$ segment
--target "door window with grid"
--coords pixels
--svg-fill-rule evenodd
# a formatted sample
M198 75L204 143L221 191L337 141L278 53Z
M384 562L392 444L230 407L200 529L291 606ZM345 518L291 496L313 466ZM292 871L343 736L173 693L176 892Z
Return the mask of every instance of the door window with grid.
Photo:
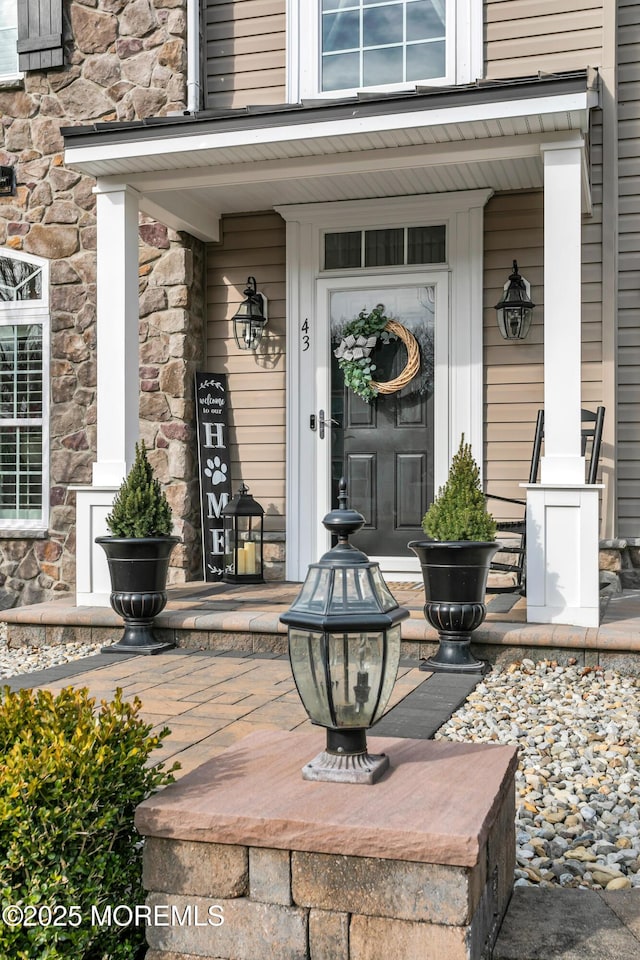
M45 529L47 520L48 485L47 464L47 412L48 380L46 359L48 355L47 264L7 251L0 251L0 537L3 530Z

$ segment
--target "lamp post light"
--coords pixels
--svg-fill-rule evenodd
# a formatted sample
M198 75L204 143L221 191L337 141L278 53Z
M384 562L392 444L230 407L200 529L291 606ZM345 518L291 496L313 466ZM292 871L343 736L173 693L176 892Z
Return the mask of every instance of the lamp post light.
M337 544L316 563L311 565L299 595L280 620L288 626L290 663L299 694L312 723L326 727L326 748L302 769L303 779L370 784L376 782L390 764L386 754L372 755L367 752L366 730L382 716L394 686L400 657L401 622L409 616L409 611L399 606L386 585L378 565L349 543L349 536L365 523L363 515L347 507L346 482L340 481L339 509L331 511L324 519L324 527L339 538Z
M238 348L244 350L256 350L261 340L267 321L267 301L265 295L257 291L257 286L255 278L250 276L247 281L248 285L244 292L244 299L233 318L234 330L234 335Z
M504 295L496 305L498 327L503 338L510 340L522 340L526 338L530 328L534 304L530 297L530 286L527 280L519 274L517 261L513 260L513 271L504 287Z
M263 527L264 509L251 495L246 485L242 484L237 493L222 510L225 551L223 581L234 583L254 583L263 582L263 554L264 538Z

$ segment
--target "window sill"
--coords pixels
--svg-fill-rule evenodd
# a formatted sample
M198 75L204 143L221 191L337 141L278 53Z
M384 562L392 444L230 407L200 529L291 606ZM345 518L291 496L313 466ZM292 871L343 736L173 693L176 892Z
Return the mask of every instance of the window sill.
M21 75L20 77L0 77L0 92L8 92L14 90L24 90L24 79Z
M31 539L44 539L48 536L48 531L46 528L42 529L2 529L0 526L0 540Z

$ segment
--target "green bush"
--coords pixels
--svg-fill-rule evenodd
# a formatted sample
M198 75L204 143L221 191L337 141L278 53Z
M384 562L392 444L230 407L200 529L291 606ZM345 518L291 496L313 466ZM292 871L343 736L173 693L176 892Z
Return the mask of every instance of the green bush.
M113 536L133 538L167 536L172 533L172 520L171 509L158 480L154 478L152 467L148 460L144 440L136 448L135 461L127 477L123 482L114 500L112 511L107 518L107 524Z
M92 924L92 907L144 904L142 884L142 843L133 823L135 807L153 791L173 780L172 770L146 763L169 731L151 735L151 727L138 717L141 701L125 702L119 689L111 703L103 701L98 708L86 689L65 688L55 698L50 692L25 690L13 693L6 687L0 695L0 915L7 919L6 907L16 904L29 913L41 905L58 908L57 917L73 921L70 925L54 926L45 911L34 926L0 924L0 958L16 960L133 960L145 936L142 927ZM66 912L72 907L79 907L79 912Z
M453 458L446 483L439 491L438 495L425 515L422 524L424 531L432 538L439 541L490 541L495 539L496 525L492 515L487 511L486 500L481 488L479 468L473 457L470 444L465 443L463 433L458 451Z

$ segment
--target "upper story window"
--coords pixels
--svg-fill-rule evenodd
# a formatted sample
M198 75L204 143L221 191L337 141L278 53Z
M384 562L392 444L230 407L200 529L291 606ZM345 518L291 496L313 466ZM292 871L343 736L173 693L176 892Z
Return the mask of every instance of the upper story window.
M482 0L289 0L288 61L289 102L295 102L309 98L351 96L361 91L374 92L410 90L422 85L445 86L472 82L482 76Z
M48 352L49 328L48 303L48 266L46 262L7 250L0 250L0 537L3 530L46 530L48 515Z
M0 0L0 80L17 77L18 73L17 32L17 0Z
M323 91L355 89L422 81L446 77L446 0L337 0L322 0L322 47L321 86Z

